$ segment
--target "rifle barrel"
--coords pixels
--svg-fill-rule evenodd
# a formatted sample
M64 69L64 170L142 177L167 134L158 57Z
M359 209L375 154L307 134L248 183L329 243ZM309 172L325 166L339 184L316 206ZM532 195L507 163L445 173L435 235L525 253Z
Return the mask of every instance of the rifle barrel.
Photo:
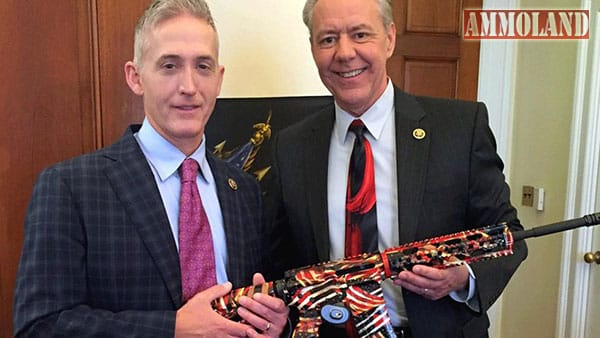
M584 226L590 226L600 224L600 213L594 213L578 218L574 219L550 224L533 228L532 229L515 232L512 233L514 241L522 240L527 238L543 236L549 234L560 232L577 228Z

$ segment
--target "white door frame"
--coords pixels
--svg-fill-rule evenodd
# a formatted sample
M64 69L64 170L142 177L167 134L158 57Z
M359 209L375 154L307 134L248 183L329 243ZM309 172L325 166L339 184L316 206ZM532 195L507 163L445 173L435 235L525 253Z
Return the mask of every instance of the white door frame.
M480 40L480 57L478 91L478 100L485 102L489 112L490 126L497 140L498 153L505 163L505 173L508 182L510 165L514 93L514 88L516 73L516 40ZM506 0L502 1L488 0L483 0L482 9L513 9L519 7L519 0Z
M572 218L595 212L599 206L596 200L599 190L600 134L600 57L600 27L597 23L598 13L598 4L593 5L597 12L592 11L592 0L582 0L582 9L590 9L590 39L579 42L571 135L568 187L565 218ZM584 263L582 259L584 253L592 250L593 228L583 228L573 231L566 232L564 236L558 308L556 338L583 338L585 334L591 265Z
M480 57L478 91L478 100L485 102L489 112L490 126L494 133L497 143L497 150L505 165L504 173L508 182L510 175L510 167L514 94L516 71L516 40L480 40ZM500 297L488 312L491 324L489 334L491 338L501 338L500 325L502 318L502 297ZM482 9L514 9L519 7L519 0L506 0L502 1L488 0L483 0Z

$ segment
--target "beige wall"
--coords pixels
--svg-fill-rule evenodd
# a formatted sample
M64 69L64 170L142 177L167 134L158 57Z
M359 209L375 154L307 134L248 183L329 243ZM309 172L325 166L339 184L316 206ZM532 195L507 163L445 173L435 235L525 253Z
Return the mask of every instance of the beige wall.
M308 36L308 31L302 21L302 10L305 0L286 0L230 1L208 0L219 31L221 47L220 61L226 68L221 97L257 97L319 95L330 95L320 81L310 52Z
M510 179L513 203L517 206L522 224L527 228L563 220L565 207L575 73L577 42L523 41L518 43L514 109ZM557 300L559 287L562 245L562 234L528 240L529 256L517 272L504 293L501 329L501 337L527 337L538 338L554 337L556 328ZM545 210L541 212L521 205L522 185L529 185L546 190ZM521 0L522 7L537 8L580 8L580 1Z

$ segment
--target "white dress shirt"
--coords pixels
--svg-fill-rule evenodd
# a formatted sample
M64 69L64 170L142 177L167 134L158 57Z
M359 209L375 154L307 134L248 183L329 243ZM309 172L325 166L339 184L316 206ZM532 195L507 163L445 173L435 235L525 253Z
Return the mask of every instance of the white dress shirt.
M368 130L365 136L371 145L374 159L376 199L378 234L378 246L380 251L399 245L397 174L397 156L396 152L394 90L392 82L388 79L388 84L383 94L360 118ZM349 162L355 136L347 130L352 121L356 118L339 107L336 102L335 107L335 121L330 142L328 176L328 211L330 245L330 259L344 258L345 238L345 212L346 192ZM402 295L401 287L393 284L391 280L385 280L382 285L385 301L393 326L408 326L408 321ZM471 270L469 292L459 294L454 292L450 296L458 302L465 302L474 295L474 279Z

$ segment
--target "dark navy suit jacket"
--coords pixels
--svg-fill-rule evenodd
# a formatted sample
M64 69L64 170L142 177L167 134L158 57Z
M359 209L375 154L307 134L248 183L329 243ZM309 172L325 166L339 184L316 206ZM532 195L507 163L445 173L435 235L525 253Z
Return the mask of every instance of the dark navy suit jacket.
M502 161L497 154L495 140L489 127L486 107L481 103L421 97L409 95L395 88L395 106L398 208L400 244L507 221L512 231L523 229L509 200L509 189L504 180ZM329 145L335 117L333 103L302 121L278 133L273 144L273 164L274 184L267 199L273 226L273 253L279 260L278 271L329 260L330 242L328 229L327 182ZM410 292L403 293L413 336L426 338L459 337L486 337L489 321L485 312L498 297L527 253L525 243L518 243L513 256L472 264L477 281L476 295L482 311L473 311L466 305L446 297L434 302ZM424 139L413 138L413 130L422 128L427 133Z
M132 126L122 138L107 148L60 163L43 171L36 182L25 221L25 239L18 273L14 307L15 336L66 337L174 337L175 310L182 306L179 261L176 246L162 201L151 170L133 135L140 126ZM262 203L258 182L249 175L207 153L208 161L215 178L225 229L228 259L226 268L230 281L237 287L251 285L252 273L266 269L262 217ZM231 177L239 187L235 190L227 182Z

